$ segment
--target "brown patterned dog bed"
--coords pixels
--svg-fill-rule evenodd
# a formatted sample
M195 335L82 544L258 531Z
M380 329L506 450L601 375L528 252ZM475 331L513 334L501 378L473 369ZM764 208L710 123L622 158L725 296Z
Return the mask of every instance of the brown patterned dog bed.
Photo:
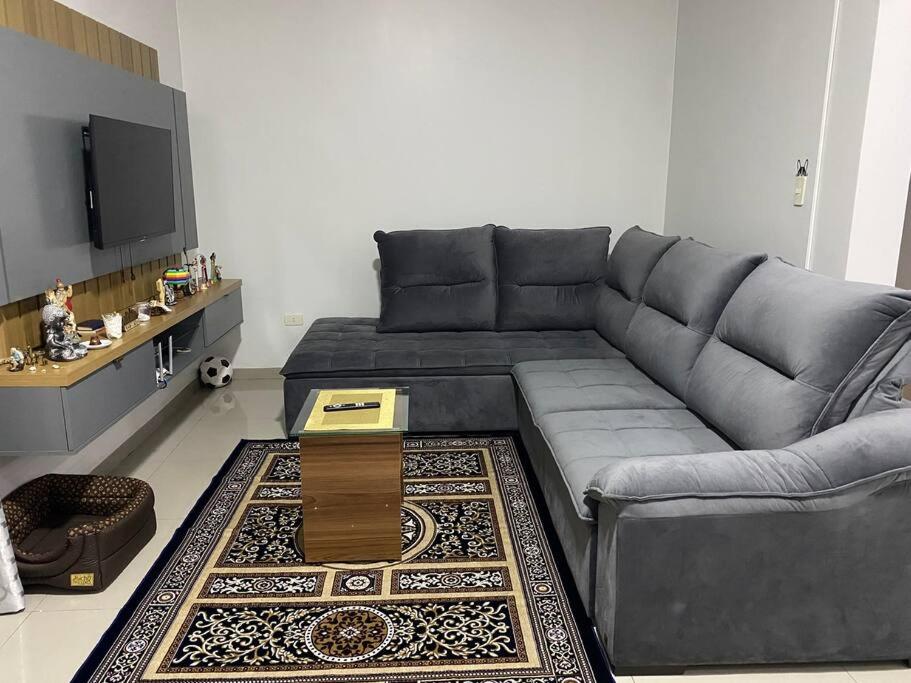
M40 584L78 591L100 591L111 583L155 533L154 493L147 483L134 478L85 475L65 475L51 474L36 479L18 488L2 501L15 551L19 573L23 584Z

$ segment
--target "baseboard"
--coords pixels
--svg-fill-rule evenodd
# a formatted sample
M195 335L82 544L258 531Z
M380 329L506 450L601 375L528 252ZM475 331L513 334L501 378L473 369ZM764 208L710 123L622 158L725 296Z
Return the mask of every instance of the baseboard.
M278 380L282 379L280 372L280 368L274 367L272 368L235 368L234 373L234 379L255 380Z

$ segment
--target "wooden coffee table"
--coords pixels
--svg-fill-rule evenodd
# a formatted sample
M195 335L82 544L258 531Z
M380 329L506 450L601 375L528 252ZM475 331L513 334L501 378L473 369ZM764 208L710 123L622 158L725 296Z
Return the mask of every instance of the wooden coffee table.
M402 436L407 429L409 397L407 388L385 389L323 389L310 391L289 435L299 438L303 522L296 536L307 563L401 560ZM379 409L326 413L321 409L325 403L378 401L382 403Z

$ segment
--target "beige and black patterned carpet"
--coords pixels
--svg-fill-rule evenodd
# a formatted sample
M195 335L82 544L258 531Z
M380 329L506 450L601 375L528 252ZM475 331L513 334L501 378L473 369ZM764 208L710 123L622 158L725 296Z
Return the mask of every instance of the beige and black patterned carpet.
M294 541L301 518L297 442L248 442L240 445L74 680L113 683L145 681L280 681L310 683L430 681L450 683L593 683L610 675L591 664L577 624L511 437L467 438L405 438L405 503L402 509L403 560L395 563L305 565Z

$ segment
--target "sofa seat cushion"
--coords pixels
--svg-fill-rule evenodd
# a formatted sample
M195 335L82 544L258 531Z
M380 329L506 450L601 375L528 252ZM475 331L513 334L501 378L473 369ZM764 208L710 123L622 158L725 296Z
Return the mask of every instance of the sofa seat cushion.
M628 410L590 410L550 413L537 419L538 427L547 442L562 476L563 482L574 501L577 514L584 520L595 521L584 493L593 477L612 458L722 452L732 450L732 446L716 433L707 427L692 413L685 409L632 409Z
M465 375L508 374L515 364L526 360L577 358L619 358L623 356L593 330L567 331L492 331L385 333L377 332L377 320L372 318L326 318L315 321L292 353L281 372L285 376L363 376L368 370L371 376Z
M513 374L532 415L536 419L548 414L572 411L622 409L681 409L685 407L682 402L653 381L625 358L598 358L586 359L577 358L564 360L520 362L513 370Z

